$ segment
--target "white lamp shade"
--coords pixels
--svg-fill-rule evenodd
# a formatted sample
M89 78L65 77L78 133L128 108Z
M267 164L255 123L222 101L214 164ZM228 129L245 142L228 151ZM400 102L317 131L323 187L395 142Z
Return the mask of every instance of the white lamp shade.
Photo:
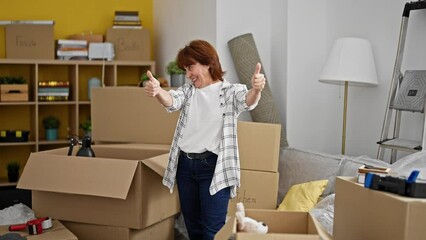
M377 76L373 55L370 43L368 40L357 38L341 38L336 40L321 74L319 81L327 83L340 84L346 81L351 85L366 86L373 86L378 85Z

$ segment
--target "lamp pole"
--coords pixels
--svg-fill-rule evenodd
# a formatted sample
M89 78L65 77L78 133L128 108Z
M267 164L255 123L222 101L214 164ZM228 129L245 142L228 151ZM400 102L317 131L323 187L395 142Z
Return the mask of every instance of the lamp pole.
M343 117L343 121L342 138L342 143L341 152L343 156L345 153L346 134L346 128L347 110L347 104L348 86L348 81L345 81L344 94L344 100Z

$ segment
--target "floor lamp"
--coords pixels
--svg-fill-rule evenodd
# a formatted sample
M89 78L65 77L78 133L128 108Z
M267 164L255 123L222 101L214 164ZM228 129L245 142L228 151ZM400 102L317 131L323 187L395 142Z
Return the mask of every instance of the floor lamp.
M320 82L336 84L344 84L344 98L342 140L342 146L341 150L342 154L345 154L346 131L347 106L348 90L348 85L361 86L374 86L378 85L377 79L377 75L370 43L368 40L357 38L340 38L335 41L321 75L319 80Z

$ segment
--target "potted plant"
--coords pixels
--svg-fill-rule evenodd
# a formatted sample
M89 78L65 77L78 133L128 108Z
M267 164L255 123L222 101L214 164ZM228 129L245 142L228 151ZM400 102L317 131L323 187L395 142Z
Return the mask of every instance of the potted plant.
M91 124L91 119L89 118L87 118L86 121L85 121L79 125L80 129L82 129L84 133L84 136L91 136L92 127Z
M7 168L8 180L10 182L17 182L19 178L20 163L16 161L12 161L7 164Z
M3 76L1 77L0 78L0 86L1 98L0 96L1 101L6 101L10 102L17 101L28 101L28 85L25 80L22 76L18 77L8 76Z
M185 82L185 70L179 68L176 62L177 61L170 61L166 67L166 72L170 75L170 79L171 87L177 87L182 86Z
M58 136L58 129L60 125L60 121L57 117L50 115L46 117L45 117L42 122L43 122L43 126L45 130L46 140L48 141L52 141L57 140Z

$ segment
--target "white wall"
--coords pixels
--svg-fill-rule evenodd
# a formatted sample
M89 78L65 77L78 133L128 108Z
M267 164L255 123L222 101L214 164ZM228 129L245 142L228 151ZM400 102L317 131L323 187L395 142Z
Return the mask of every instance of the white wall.
M336 154L341 152L341 140L343 101L343 87L336 85L320 83L318 79L329 51L335 39L342 37L361 37L371 41L378 75L379 87L349 87L346 146L346 155L367 155L375 159L381 131L397 48L403 7L406 1L400 0L389 1L385 0L307 0L303 1L293 0L227 0L206 1L188 0L156 0L154 4L154 27L156 31L156 59L159 71L163 70L165 64L176 55L177 50L190 40L198 37L208 40L217 47L224 68L228 73L226 77L232 82L238 82L237 77L226 42L236 36L249 32L253 34L262 61L276 102L283 120L287 122L287 133L290 146L302 149ZM404 58L403 69L426 69L426 48L424 44L426 37L426 11L414 11L410 16L409 30ZM421 120L417 117L406 119L401 135L407 138L414 138L419 135Z

